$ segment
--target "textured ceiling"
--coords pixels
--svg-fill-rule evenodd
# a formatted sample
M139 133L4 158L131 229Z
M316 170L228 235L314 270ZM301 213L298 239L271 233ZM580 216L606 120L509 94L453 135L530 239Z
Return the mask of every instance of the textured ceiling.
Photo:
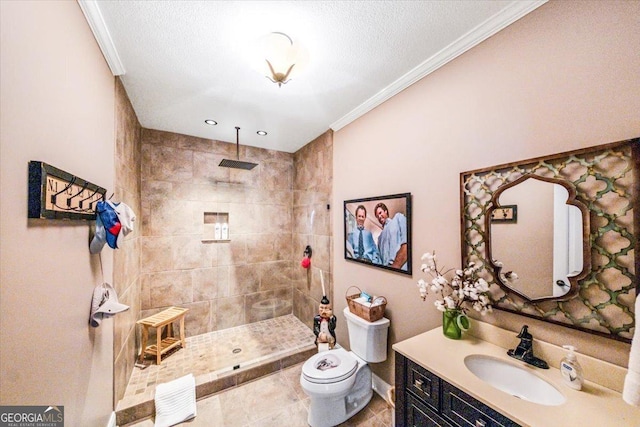
M104 20L104 30L109 34L124 71L122 79L142 127L231 142L236 141L235 126L240 126L240 144L290 152L294 152L328 129L338 129L402 89L540 5L545 1L204 1L119 1L102 0L93 2ZM305 69L287 84L279 87L257 72L251 65L246 53L258 38L273 31L284 32L307 47L309 60ZM206 126L204 119L216 119L218 126ZM91 0L79 0L84 12ZM267 130L267 137L255 135L257 130Z

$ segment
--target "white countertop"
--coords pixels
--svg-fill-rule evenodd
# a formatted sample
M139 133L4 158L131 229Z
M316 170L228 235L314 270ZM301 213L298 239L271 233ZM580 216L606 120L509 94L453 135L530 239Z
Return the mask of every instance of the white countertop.
M443 336L441 328L437 328L393 345L394 350L422 366L456 387L523 426L538 427L564 426L587 427L593 426L640 427L640 408L629 405L623 401L620 393L586 380L581 391L574 390L565 385L559 370L553 367L547 370L536 368L507 356L505 349L467 334L460 340L452 340ZM481 354L495 357L521 366L555 386L566 398L566 402L557 406L546 406L522 400L495 388L478 378L466 368L464 361L465 357L472 354Z

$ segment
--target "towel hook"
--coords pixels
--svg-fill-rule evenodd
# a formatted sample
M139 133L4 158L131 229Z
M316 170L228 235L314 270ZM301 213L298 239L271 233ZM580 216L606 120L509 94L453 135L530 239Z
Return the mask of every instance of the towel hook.
M51 203L60 209L67 209L57 205L56 200L57 196L71 188L74 183L75 183L76 177L77 176L72 176L72 178L64 188L51 196Z

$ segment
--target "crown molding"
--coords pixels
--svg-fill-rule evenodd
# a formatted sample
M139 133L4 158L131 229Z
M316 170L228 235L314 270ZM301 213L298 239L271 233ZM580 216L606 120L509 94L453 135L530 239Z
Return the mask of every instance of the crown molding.
M97 1L93 0L78 0L79 5L90 27L108 65L113 75L117 76L125 74L125 69L119 57L118 53L102 15Z
M509 6L471 30L437 53L376 94L335 122L331 124L330 128L336 131L349 124L405 89L483 41L547 2L549 0L532 0L530 1L513 1Z

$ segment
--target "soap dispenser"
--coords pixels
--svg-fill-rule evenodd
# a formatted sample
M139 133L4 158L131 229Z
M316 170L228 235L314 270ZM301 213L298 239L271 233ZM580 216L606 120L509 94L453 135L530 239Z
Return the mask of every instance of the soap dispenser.
M563 345L563 348L567 349L568 351L567 355L561 360L560 369L563 378L568 386L577 390L581 390L584 380L582 368L577 360L575 353L575 347L568 345Z

